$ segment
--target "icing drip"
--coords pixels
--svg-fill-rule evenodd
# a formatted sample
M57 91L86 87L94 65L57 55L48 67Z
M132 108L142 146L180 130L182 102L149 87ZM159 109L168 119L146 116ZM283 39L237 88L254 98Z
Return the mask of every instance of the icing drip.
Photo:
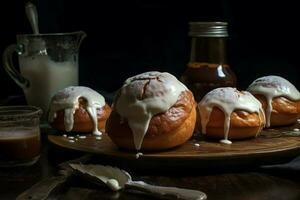
M233 143L229 140L227 139L224 139L220 140L220 143L227 144L231 144ZM227 132L227 134L228 134L228 133Z
M139 152L135 154L137 155L135 156L137 160L141 155L142 157L143 153Z
M57 94L52 98L50 106L48 118L49 122L53 122L57 115L56 112L60 110L64 110L64 122L65 130L69 132L73 129L74 121L74 115L75 111L79 108L79 98L83 98L87 101L87 105L86 109L93 122L93 134L98 135L103 134L98 130L97 109L103 107L105 103L104 97L95 91L87 87L79 86L71 86L57 92Z
M253 94L258 94L263 95L266 99L267 103L266 114L266 127L270 127L270 121L272 110L272 101L274 97L277 97L282 96L287 98L291 100L300 100L300 94L296 87L287 80L281 77L277 76L266 76L257 79L249 86L247 90Z
M244 110L250 113L258 113L261 123L264 122L264 114L261 118L262 106L260 102L252 95L249 92L245 91L240 92L234 88L228 87L223 88L218 88L211 91L204 96L202 100L198 104L201 121L202 133L206 135L206 127L210 119L211 113L214 107L217 107L223 111L225 116L224 125L224 139L220 140L221 143L228 144L233 143L228 139L228 135L230 126L230 119L231 113L235 110ZM258 134L260 130L256 133Z
M258 114L260 121L260 122L264 122L266 121L266 119L264 111L262 107L260 107L260 112ZM258 134L262 131L263 127L264 129L265 123L264 124L264 126L261 126L259 130L257 131L256 136L257 138Z
M106 185L111 189L114 191L117 191L121 189L120 185L119 184L118 180L114 179L109 179L106 181Z
M98 125L97 112L97 108L95 107L89 106L86 108L93 121L94 126L93 129L93 133L94 135L98 135L99 136L103 134L98 130Z
M72 130L74 121L73 116L73 115L75 111L75 109L73 108L66 108L64 112L65 112L64 117L64 122L65 130L69 132L70 131Z
M124 83L122 87L119 92L119 96L115 104L117 112L119 113L122 118L127 119L129 126L133 132L134 144L136 149L139 150L140 149L145 135L148 129L149 124L152 117L157 114L165 112L172 106L177 102L180 93L188 89L172 75L168 73L154 72L149 72L143 73L127 79Z

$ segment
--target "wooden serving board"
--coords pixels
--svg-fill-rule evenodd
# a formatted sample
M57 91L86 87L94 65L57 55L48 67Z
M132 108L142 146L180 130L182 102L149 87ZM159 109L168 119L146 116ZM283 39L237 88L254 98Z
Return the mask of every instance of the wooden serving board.
M103 134L100 140L92 135L87 135L85 139L80 139L77 135L72 143L69 138L59 135L48 135L48 140L54 144L67 149L96 154L101 158L108 160L124 162L128 165L133 165L136 167L148 167L152 168L157 166L161 167L178 166L183 166L199 168L200 167L210 167L217 165L220 167L220 161L224 161L221 164L232 166L252 163L257 165L266 164L273 164L300 155L300 131L296 130L300 127L298 123L293 126L280 128L263 130L261 134L256 138L245 140L235 141L230 145L222 144L215 140L209 140L202 137L200 138L194 138L187 142L183 145L166 151L156 152L145 152L138 158L136 158L136 152L132 152L119 149L115 146L107 135Z

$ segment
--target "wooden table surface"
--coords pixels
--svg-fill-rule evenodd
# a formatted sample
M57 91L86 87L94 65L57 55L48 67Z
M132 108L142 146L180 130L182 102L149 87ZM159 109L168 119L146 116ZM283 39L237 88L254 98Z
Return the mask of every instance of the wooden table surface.
M239 167L227 169L222 169L222 163L218 166L212 166L212 170L195 169L191 170L187 169L172 169L172 172L156 170L151 171L135 170L129 171L135 180L142 180L152 184L166 186L171 186L201 190L207 194L209 200L220 199L241 200L280 199L300 199L300 181L299 176L288 174L267 174L257 168L239 168ZM80 157L83 153L65 150L48 143L44 137L41 157L37 163L30 167L8 168L0 168L0 199L14 199L21 193L37 182L50 176L57 175L58 169L58 164L64 161ZM84 181L78 177L76 177L58 193L54 193L49 199L62 199L66 200L71 199L89 200L98 199L117 199L124 200L147 199L154 199L141 193L135 194L123 191L117 192L113 192L104 187L100 187L88 182Z

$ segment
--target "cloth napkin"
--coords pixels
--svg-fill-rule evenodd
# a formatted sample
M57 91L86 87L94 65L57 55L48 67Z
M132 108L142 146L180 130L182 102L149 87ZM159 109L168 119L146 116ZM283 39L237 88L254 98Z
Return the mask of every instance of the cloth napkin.
M282 164L267 165L263 165L259 168L263 171L261 172L277 175L282 175L294 177L299 177L300 175L300 156L297 157L289 162Z

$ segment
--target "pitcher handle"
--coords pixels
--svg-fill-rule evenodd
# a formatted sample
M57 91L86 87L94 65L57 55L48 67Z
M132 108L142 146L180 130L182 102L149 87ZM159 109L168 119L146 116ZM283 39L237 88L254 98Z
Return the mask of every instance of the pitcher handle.
M9 75L21 88L25 89L29 87L30 86L30 82L19 73L14 66L12 56L13 58L13 53L15 52L19 53L18 49L19 49L17 45L15 44L11 44L13 45L9 45L4 51L3 56L3 65L5 70Z

